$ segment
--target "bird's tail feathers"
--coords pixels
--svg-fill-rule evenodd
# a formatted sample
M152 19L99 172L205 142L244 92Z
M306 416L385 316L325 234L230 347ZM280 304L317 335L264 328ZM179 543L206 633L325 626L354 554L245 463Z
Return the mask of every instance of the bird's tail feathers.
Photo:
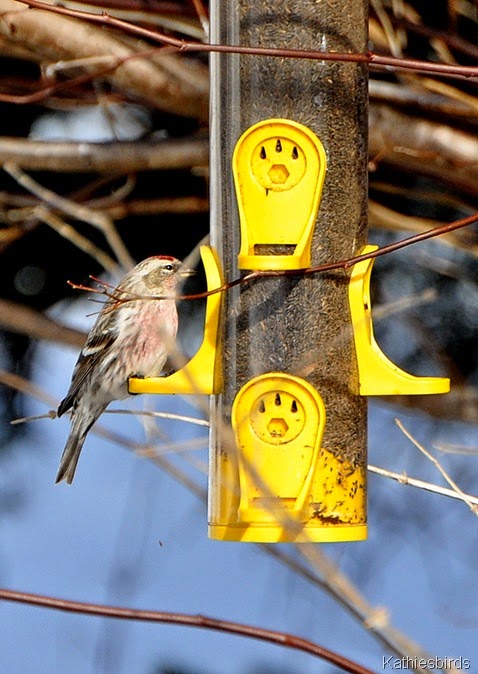
M55 483L58 483L64 480L69 484L71 484L73 480L81 450L87 434L85 434L79 437L71 434L66 445L62 455L59 468L56 476Z
M71 428L64 450L62 454L58 471L56 476L55 483L58 483L64 480L70 485L73 481L79 457L88 432L100 414L101 412L93 417L89 416L88 418L78 410L72 413Z

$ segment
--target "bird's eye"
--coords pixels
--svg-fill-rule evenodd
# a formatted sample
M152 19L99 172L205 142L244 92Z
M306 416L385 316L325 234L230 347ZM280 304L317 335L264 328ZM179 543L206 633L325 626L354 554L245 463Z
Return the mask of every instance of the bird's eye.
M173 266L172 264L168 264L164 266L163 269L167 271L173 271Z

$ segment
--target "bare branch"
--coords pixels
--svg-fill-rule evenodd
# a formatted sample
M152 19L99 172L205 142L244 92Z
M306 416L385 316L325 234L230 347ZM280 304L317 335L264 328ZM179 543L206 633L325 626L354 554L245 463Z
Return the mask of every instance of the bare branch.
M171 413L155 411L137 410L115 409L110 410L105 410L104 414L118 414L125 415L144 416L163 419L172 420L184 421L184 422L205 427L209 427L210 425L209 421L195 417L193 417Z
M404 426L402 422L398 419L395 419L395 422L404 435L431 461L442 475L446 481L463 501L467 504L472 512L478 517L478 506L474 499L470 500L467 494L465 494L448 474L437 459L426 450L411 434Z
M372 105L377 102L395 106L412 106L416 109L427 112L437 112L452 119L458 117L470 120L477 119L476 100L470 96L459 99L452 99L443 92L430 92L419 87L416 82L404 84L399 84L372 78L369 83L369 93Z
M194 138L105 143L48 142L36 141L19 138L0 138L0 164L12 162L26 170L80 172L133 172L155 170L185 169L200 166L207 166L209 160L207 140Z
M478 507L478 497L467 494L456 492L458 491L436 485L432 483L408 476L405 472L398 473L368 464L368 470L371 472L394 480L402 484L415 487L465 502L470 508L472 503L474 507Z
M136 42L134 47L109 32L83 21L56 13L51 6L43 5L41 10L28 10L26 6L12 0L0 0L0 35L17 45L25 46L37 55L38 61L66 61L73 59L108 56L111 64L105 71L104 66L92 71L93 75L109 81L128 96L145 100L156 107L175 114L206 119L208 111L208 78L206 68L196 61L190 61L173 54L164 55L159 59L147 58L140 53L146 50L151 51L151 46Z
M416 396L393 396L387 397L387 402L390 404L412 409L417 407L434 417L442 420L447 419L460 420L464 422L478 424L478 391L477 387L454 384L449 393L445 396L432 396L428 395Z
M13 373L0 369L0 383L24 394L40 400L50 407L57 407L58 401L50 395L44 390L34 384L27 379Z
M61 236L68 240L79 249L89 255L94 259L107 271L113 274L117 273L117 265L114 260L97 246L89 239L78 232L73 227L47 208L43 206L37 206L32 212L38 219L48 225Z
M470 456L478 456L478 446L465 445L452 443L438 442L434 443L434 447L441 452L449 454L456 454Z
M82 348L86 340L86 334L78 330L66 326L52 319L40 312L20 304L4 299L0 299L0 327L6 330L27 336L34 339L50 341L69 345L78 348Z
M371 130L369 148L373 163L385 163L406 172L428 176L437 179L448 186L453 186L463 194L476 198L478 194L478 141L475 135L459 129L455 129L450 126L404 114L385 105L372 105L370 109L369 121Z
M297 636L246 624L211 618L206 616L136 609L79 602L35 594L4 589L0 589L0 598L4 600L21 603L75 613L107 617L118 619L163 623L213 630L247 637L280 645L289 648L302 651L323 659L352 674L373 674L372 671L318 644Z
M81 18L87 21L120 28L128 33L138 35L175 48L181 52L211 52L245 54L283 58L294 58L316 60L325 60L343 62L366 63L381 68L433 73L455 78L471 78L478 77L478 67L423 61L415 59L390 57L376 54L372 52L362 53L349 53L327 52L316 50L289 49L285 48L266 48L231 45L206 44L181 40L113 17L105 13L100 16L86 12L60 7L53 7L37 0L18 0L31 7L45 9L65 16Z
M7 162L3 165L4 170L18 182L22 187L36 196L43 202L55 209L59 210L78 220L86 222L102 232L123 268L127 270L134 266L134 262L122 240L119 236L112 220L105 214L91 209L59 195L43 186L22 171L18 166L11 162ZM45 218L45 210L42 217Z
M101 208L100 204L94 208L100 208L106 212L112 219L117 220L128 217L132 215L147 215L165 213L206 213L209 208L209 203L207 198L192 196L186 196L182 197L168 197L144 200L135 200Z
M142 416L159 419L183 421L195 425L206 427L210 426L209 422L206 420L188 416L164 412L140 410L116 409L107 409L102 414L112 414L129 415L141 417ZM56 410L50 410L43 415L39 415L17 418L9 422L12 426L48 418L55 419L57 416ZM181 444L180 450L176 450L176 448L168 449L168 451L188 451L192 448L189 444L186 450Z
M410 216L393 210L373 200L369 200L369 221L371 225L378 228L389 229L395 231L408 231L423 232L441 226L440 222L426 218L415 216ZM449 233L439 237L442 243L457 249L465 251L470 255L474 257L478 257L478 244L459 238L455 233Z

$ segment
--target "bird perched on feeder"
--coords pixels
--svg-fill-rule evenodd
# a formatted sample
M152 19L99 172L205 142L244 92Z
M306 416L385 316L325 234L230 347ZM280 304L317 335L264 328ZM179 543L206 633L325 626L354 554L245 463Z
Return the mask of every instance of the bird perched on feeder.
M91 330L76 363L68 393L58 407L58 417L71 409L71 426L56 478L57 483L63 480L72 483L80 453L88 432L98 418L112 401L127 398L129 377L147 377L159 375L172 348L177 334L178 318L174 295L181 280L195 272L184 268L178 259L167 256L154 256L142 261L124 276L117 287L108 293L109 297Z

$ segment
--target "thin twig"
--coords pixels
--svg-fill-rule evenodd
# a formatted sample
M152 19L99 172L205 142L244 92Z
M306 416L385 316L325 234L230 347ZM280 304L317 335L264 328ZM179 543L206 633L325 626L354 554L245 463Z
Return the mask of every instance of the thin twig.
M100 78L111 82L116 90L122 91L130 98L145 101L170 113L206 119L208 107L207 98L208 92L206 67L197 60L177 58L177 47L154 45L145 45L124 35L118 36L116 31L106 31L85 21L78 21L52 12L53 7L46 5L39 11L24 11L25 5L19 5L13 0L0 0L2 19L0 31L8 43L27 45L33 59L41 62L82 57L108 55L118 60L109 67L99 68L82 76L85 82ZM35 95L19 96L0 94L0 100L7 102L32 103ZM55 88L48 90L36 92L36 100L41 100L55 92ZM66 85L78 89L80 78L75 78ZM64 81L57 83L60 89Z
M78 220L86 222L102 232L122 267L127 270L134 266L134 262L118 233L112 220L105 214L91 209L59 195L40 184L24 172L14 162L6 162L3 166L4 170L25 189L36 196L47 205L64 213Z
M398 300L384 304L374 308L373 313L374 322L410 309L415 309L421 305L436 301L438 297L437 289L433 288L426 288L420 293L400 298Z
M374 10L381 25L383 32L386 37L391 53L396 57L401 57L403 56L400 42L394 29L389 16L381 3L377 0L370 0L370 5Z
M200 426L209 427L210 425L209 421L204 419L171 413L155 411L139 410L115 409L110 410L105 410L105 413L140 416L144 416L172 420L176 420L185 422Z
M151 459L153 462L168 455L173 454L177 455L190 453L207 447L207 439L204 437L200 437L186 441L182 440L179 442L168 441L162 444L154 444L150 442L146 442L141 445L138 445L134 451L137 456L141 458Z
M42 595L5 589L0 589L0 599L9 601L85 615L92 615L119 619L163 623L213 630L260 640L305 652L325 660L347 672L354 674L373 674L372 671L349 659L320 645L298 636L241 623L216 619L201 615L194 615L161 611L145 610L80 602Z
M103 412L103 414L115 414L139 416L145 416L147 417L181 421L195 425L206 427L210 426L209 421L189 416L157 411L118 409L108 409ZM11 426L47 418L54 419L58 416L57 415L56 411L52 409L42 415L39 415L17 418L10 421Z
M433 446L441 452L449 454L455 454L471 456L478 456L478 447L474 446L453 444L441 442L436 442Z
M0 384L2 384L39 400L50 407L57 407L57 400L50 395L44 390L34 384L29 380L14 373L1 369L0 370Z
M37 197L41 202L78 220L83 221L99 229L103 228L105 223L101 215L96 212L92 211L87 207L72 201L39 184L38 182L28 175L13 162L8 161L4 163L3 168L19 185L29 192Z
M164 197L149 199L134 199L128 202L119 203L109 206L104 206L100 203L91 206L103 210L111 217L116 220L136 215L144 216L149 215L156 215L164 213L173 214L178 214L207 213L209 206L208 198L193 195L181 197Z
M369 225L395 231L409 231L420 232L429 230L432 227L440 226L439 221L417 216L410 216L401 212L395 211L371 199L368 204L369 210ZM440 242L445 245L465 251L470 255L474 257L478 257L478 244L464 238L460 238L452 233L440 236Z
M79 233L74 227L65 221L45 206L41 205L33 209L32 214L50 227L61 236L68 240L79 249L91 257L107 271L112 274L117 274L117 264L111 257L97 246L88 238Z
M56 419L58 415L57 414L56 410L49 410L46 414L36 415L25 417L21 417L14 419L10 420L10 425L14 425L13 426L34 421L46 419Z
M395 422L404 435L432 462L450 486L469 507L472 512L478 517L478 506L474 500L470 500L467 495L460 488L448 474L437 459L424 448L411 434L404 426L400 420L396 418Z
M140 458L147 459L163 470L180 484L203 501L207 500L207 490L193 479L166 456L170 448L164 445L161 447L156 447L150 443L139 443L99 424L95 424L90 432L101 437L106 439L110 442L126 449L135 454ZM179 451L178 447L180 447L179 442L176 446L176 451Z
M473 504L474 506L478 506L478 497L458 492L454 490L439 486L432 483L408 476L405 472L399 473L368 464L368 470L371 472L394 480L402 484L411 486L452 498L463 501L468 505Z
M375 606L368 601L349 578L325 553L322 547L309 543L304 543L296 546L297 553L306 561L321 579L328 594L334 598L338 604L347 609L351 614L355 616L364 627L391 650L400 657L415 657L429 663L432 659L429 653L391 624L390 614L387 608L382 606ZM431 671L428 667L413 668L413 671ZM454 667L453 674L459 674Z
M201 0L191 0L196 12L201 25L204 32L204 39L209 35L209 17L208 12L205 6Z
M396 251L413 244L445 234L470 225L478 221L478 213L465 218L438 226L403 239L370 252L334 262L330 262L307 268L295 270L276 270L254 271L211 290L187 295L179 295L174 299L183 300L191 300L202 299L214 294L228 290L239 285L244 285L261 278L309 275L336 270L346 270L358 263L367 260L376 258ZM102 294L115 302L122 303L139 300L155 300L172 299L168 296L145 296L130 292L125 293L118 287L112 286L91 276L89 277L100 285L100 289L68 282L74 288Z
M399 58L376 54L372 52L362 53L346 53L324 52L317 50L310 50L279 48L265 48L230 45L207 44L183 40L115 18L105 13L101 15L95 15L90 13L46 4L37 0L18 0L28 6L41 9L92 22L119 28L127 32L174 47L180 52L213 52L256 55L283 58L295 58L316 60L363 63L387 69L408 70L423 72L431 72L450 77L467 78L478 77L478 67L429 62L408 58Z

